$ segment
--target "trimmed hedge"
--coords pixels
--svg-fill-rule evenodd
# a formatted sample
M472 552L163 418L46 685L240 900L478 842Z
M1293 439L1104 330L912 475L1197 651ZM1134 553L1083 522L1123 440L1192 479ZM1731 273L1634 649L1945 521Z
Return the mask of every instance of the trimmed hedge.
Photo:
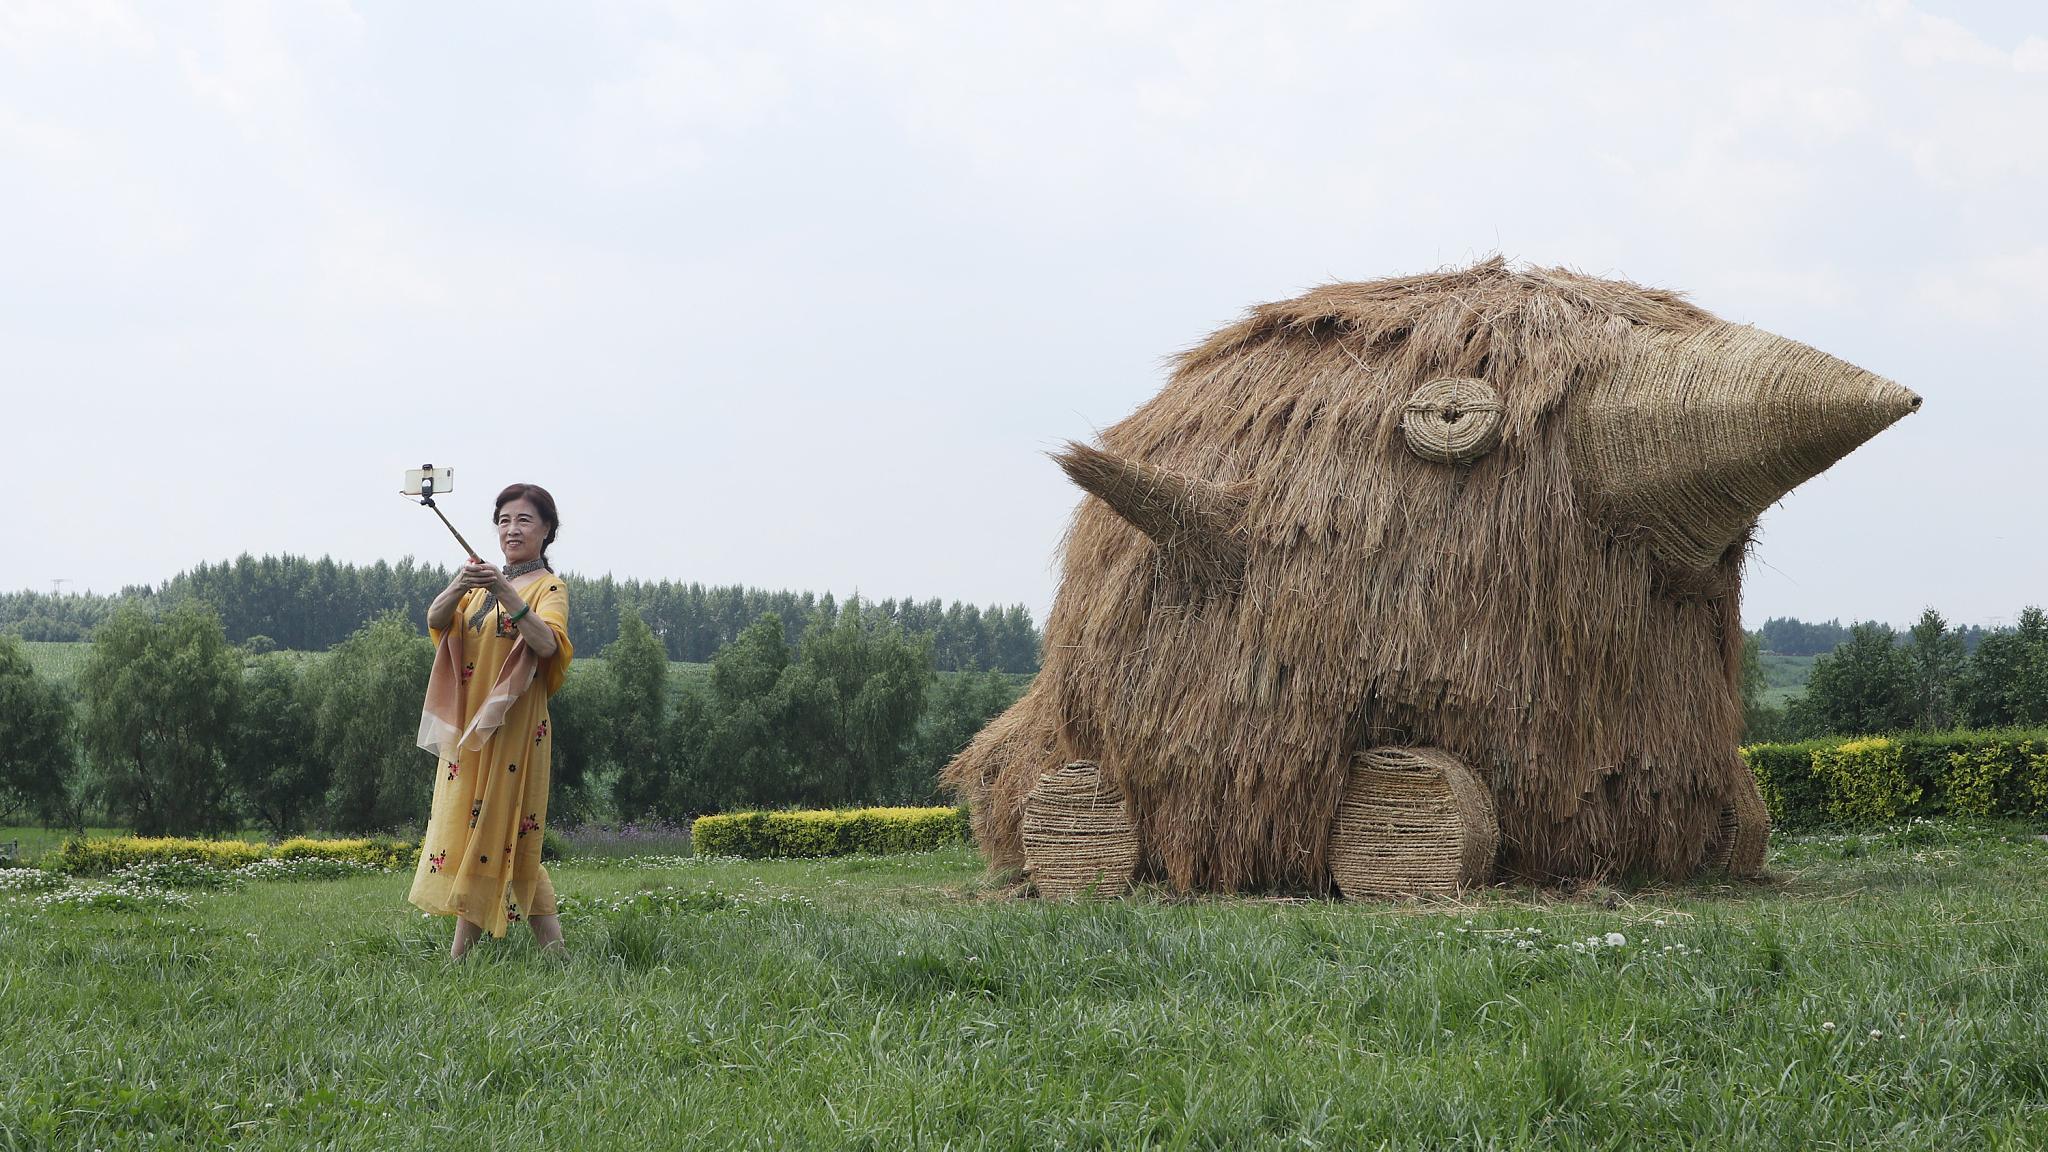
M969 840L967 809L934 807L728 813L699 817L692 824L692 850L695 855L755 858L812 858L859 854L886 855L925 851Z
M386 838L332 839L324 840L298 837L278 843L269 854L277 859L322 859L369 865L389 869L409 866L415 862L418 846L412 842Z
M2048 818L2048 730L1986 730L1755 745L1743 749L1775 826L1789 830L1820 827L1870 827L1919 816Z
M71 838L41 862L46 869L71 875L106 875L132 865L182 861L228 870L264 859L326 859L386 868L400 867L410 862L418 847L410 842L387 839L350 839L322 840L295 838L273 846L241 840L214 840L175 838L108 837L104 838Z

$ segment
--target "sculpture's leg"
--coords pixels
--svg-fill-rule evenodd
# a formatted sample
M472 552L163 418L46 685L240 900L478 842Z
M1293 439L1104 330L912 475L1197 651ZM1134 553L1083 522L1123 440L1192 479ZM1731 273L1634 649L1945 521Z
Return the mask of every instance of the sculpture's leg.
M1381 747L1354 756L1332 831L1329 853L1331 877L1339 892L1347 898L1454 894L1461 889L1486 883L1491 876L1499 842L1499 829L1492 799L1483 782L1460 761L1439 748Z
M1123 792L1105 780L1096 763L1079 761L1044 774L1024 799L1022 825L1025 869L1040 896L1058 899L1077 897L1091 891L1101 896L1119 896L1130 888L1138 858L1138 832Z
M1714 839L1708 850L1707 863L1736 876L1755 877L1761 873L1768 848L1769 816L1754 776L1738 756L1735 761L1731 784L1732 799L1723 806Z

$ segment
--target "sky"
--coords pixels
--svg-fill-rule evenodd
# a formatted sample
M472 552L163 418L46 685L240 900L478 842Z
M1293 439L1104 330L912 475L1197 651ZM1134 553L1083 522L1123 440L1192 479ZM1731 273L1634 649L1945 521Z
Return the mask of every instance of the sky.
M1050 607L1057 545L1079 496L1044 454L1113 424L1162 387L1170 357L1257 304L1325 283L1423 272L1492 255L1682 290L1710 311L1808 343L1915 389L1926 405L1767 512L1745 586L1744 617L1910 621L1930 605L1958 623L1998 624L2046 601L2040 441L2048 410L2038 329L2048 301L2048 6L1947 3L1097 3L131 4L116 0L0 0L0 473L0 589L113 591L247 552L458 561L439 522L396 497L403 470L428 462L457 469L449 515L486 538L492 493L515 479L547 485L564 517L554 560L586 574Z

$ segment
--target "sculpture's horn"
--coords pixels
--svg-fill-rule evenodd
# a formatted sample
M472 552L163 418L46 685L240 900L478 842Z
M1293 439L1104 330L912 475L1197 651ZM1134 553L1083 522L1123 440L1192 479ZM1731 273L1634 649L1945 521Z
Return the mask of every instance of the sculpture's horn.
M1570 396L1568 414L1572 467L1581 498L1616 534L1642 537L1663 565L1696 573L1716 563L1766 508L1920 405L1921 398L1903 387L1799 343L1745 326L1715 324L1693 333L1638 336L1620 369L1607 379L1585 381Z
M1244 515L1250 483L1223 485L1117 456L1071 441L1064 450L1052 456L1077 485L1099 498L1125 520L1154 540L1168 556L1200 576L1233 580L1242 575L1245 561Z

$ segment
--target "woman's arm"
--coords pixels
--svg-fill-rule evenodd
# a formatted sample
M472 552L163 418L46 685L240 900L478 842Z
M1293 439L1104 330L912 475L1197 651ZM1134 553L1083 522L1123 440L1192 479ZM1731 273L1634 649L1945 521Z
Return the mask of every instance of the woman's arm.
M446 630L452 622L457 606L468 590L459 573L455 581L438 594L430 605L427 615L427 622L430 628L437 630Z
M539 616L530 610L530 606L509 583L501 578L495 590L499 600L507 614L519 616L514 626L533 652L542 659L550 658L557 653L559 646L553 629Z
M496 568L477 561L459 567L450 583L430 604L427 617L429 628L443 631L449 627L461 600L471 589L488 586L497 576Z

